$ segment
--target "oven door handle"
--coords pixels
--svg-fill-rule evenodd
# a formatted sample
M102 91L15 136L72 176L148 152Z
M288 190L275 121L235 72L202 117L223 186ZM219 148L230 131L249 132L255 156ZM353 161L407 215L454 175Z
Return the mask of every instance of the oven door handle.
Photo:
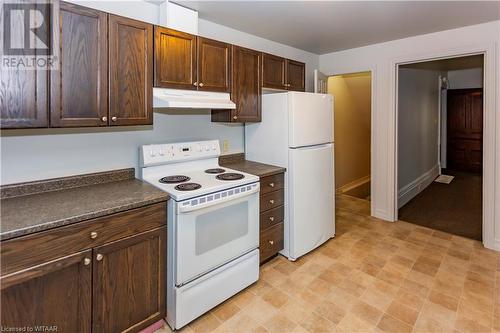
M199 210L213 206L225 204L229 203L234 200L242 198L259 192L260 188L261 187L257 186L256 187L251 189L251 190L241 193L230 196L230 200L221 200L221 199L203 204L197 205L193 207L192 206L184 207L179 207L178 210L179 213L188 213L190 212Z

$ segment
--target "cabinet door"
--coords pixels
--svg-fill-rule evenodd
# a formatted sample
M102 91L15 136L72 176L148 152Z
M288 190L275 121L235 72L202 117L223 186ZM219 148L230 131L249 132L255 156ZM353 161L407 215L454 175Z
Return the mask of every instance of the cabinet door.
M280 89L287 89L287 81L286 76L287 72L286 59L276 56L269 54L263 53L262 58L262 86L267 88Z
M181 89L197 89L196 44L196 36L171 29L155 26L155 57L155 66L154 83L155 87L159 87Z
M197 47L198 53L198 89L201 90L225 92L230 92L230 75L231 53L231 44L226 43L201 37L197 37L198 43Z
M287 60L287 76L288 86L287 84L289 90L301 91L305 91L305 63L303 63L291 60Z
M91 250L87 250L4 276L1 279L1 309L2 327L33 327L35 332L37 327L56 327L58 332L91 332L91 315L92 277Z
M23 128L44 127L48 127L48 70L34 70L28 69L24 70L12 69L7 70L0 66L0 128ZM24 40L22 29L11 30L12 40ZM11 20L17 20L19 15L12 15ZM50 28L42 32L50 36ZM42 3L39 9L43 11L45 9ZM24 22L16 22L22 25ZM19 53L23 54L22 49ZM21 2L19 5L24 6ZM41 31L36 32L41 34Z
M109 15L109 115L111 125L137 125L152 124L153 118L152 109L153 55L153 26L147 23L113 15Z
M257 51L236 46L233 46L232 59L233 63L232 70L232 83L231 96L233 101L236 105L236 109L232 113L231 122L257 122L261 121L261 80L260 76L261 70L261 53Z
M51 106L50 127L97 126L108 126L107 84L108 64L107 53L107 17L106 13L64 2L60 2L59 15L54 20L55 26L59 26L59 37L55 44L60 49L61 55L59 59L59 70L51 72Z
M94 272L93 283L94 287L93 308L93 332L108 333L137 331L165 317L165 293L166 271L166 226L156 229L98 247L94 249Z

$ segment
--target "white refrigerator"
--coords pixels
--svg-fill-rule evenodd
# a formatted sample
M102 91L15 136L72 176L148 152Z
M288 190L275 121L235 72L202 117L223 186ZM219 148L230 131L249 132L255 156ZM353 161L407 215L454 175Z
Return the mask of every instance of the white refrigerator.
M285 167L285 190L284 249L281 253L291 260L295 260L316 248L335 235L334 161L333 124L333 95L299 92L285 92L262 95L262 123L245 124L245 141L246 159Z

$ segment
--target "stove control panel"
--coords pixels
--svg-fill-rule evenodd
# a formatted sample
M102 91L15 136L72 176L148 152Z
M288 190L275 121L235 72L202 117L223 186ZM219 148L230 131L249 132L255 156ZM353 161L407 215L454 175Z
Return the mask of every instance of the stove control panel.
M220 155L220 146L218 140L212 140L208 141L204 141L180 143L163 144L143 145L140 152L141 162L143 167L162 164L168 164L192 160L196 160L217 157Z

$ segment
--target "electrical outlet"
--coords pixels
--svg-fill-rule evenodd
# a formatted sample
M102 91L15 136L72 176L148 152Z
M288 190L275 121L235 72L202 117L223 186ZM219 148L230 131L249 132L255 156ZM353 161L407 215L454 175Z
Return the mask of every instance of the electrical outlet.
M230 148L229 141L230 140L225 139L223 141L223 152L225 153L229 151L229 146Z

